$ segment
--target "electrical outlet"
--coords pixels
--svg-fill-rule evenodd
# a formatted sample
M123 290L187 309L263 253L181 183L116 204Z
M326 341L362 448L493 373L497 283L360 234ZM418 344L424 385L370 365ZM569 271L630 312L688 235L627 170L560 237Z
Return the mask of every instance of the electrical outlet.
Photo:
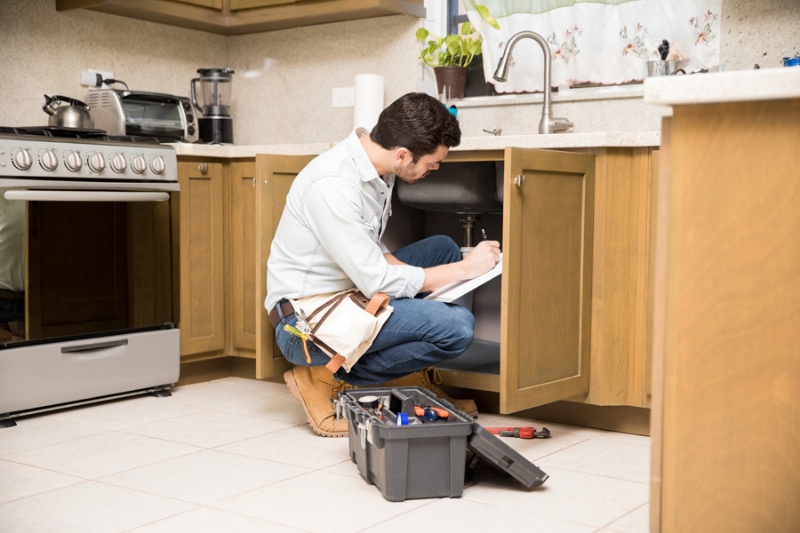
M340 88L333 88L332 93L332 107L337 108L350 107L354 107L354 87L344 87Z
M103 71L95 69L88 69L88 71L81 71L81 85L91 87L98 87L102 85L97 83L97 77L99 74L101 83L103 79L113 79L113 72L107 71Z

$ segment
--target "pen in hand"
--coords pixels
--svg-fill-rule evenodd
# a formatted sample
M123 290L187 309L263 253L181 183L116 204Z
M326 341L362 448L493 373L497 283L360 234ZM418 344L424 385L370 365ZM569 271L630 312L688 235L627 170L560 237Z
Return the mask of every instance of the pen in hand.
M481 231L482 239L484 240L488 240L488 238L485 229L482 228Z

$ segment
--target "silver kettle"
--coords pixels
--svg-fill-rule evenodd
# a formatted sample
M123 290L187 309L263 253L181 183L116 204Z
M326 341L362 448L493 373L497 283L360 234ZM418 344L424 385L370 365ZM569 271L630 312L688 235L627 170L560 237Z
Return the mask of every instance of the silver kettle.
M90 108L86 103L75 99L63 96L52 96L44 95L46 102L42 109L50 116L48 123L51 126L85 129L92 129L94 126L93 120L89 112ZM59 105L63 103L69 104L64 106Z

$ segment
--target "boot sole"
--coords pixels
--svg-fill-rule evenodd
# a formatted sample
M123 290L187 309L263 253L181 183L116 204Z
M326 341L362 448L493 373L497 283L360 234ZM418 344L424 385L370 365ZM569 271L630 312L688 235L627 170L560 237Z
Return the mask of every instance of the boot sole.
M287 370L284 374L284 380L293 397L302 405L308 422L313 431L319 435L324 437L337 438L348 436L348 430L340 432L333 432L322 430L316 423L310 413L294 378L292 370Z

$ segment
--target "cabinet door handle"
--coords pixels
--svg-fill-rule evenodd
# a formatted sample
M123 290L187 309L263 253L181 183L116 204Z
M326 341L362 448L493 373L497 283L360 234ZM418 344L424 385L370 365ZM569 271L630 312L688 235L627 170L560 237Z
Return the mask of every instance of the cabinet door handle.
M202 174L206 174L208 171L208 164L204 162L199 164L199 169Z
M518 188L522 187L525 183L525 176L524 174L520 174L514 178L514 183Z

